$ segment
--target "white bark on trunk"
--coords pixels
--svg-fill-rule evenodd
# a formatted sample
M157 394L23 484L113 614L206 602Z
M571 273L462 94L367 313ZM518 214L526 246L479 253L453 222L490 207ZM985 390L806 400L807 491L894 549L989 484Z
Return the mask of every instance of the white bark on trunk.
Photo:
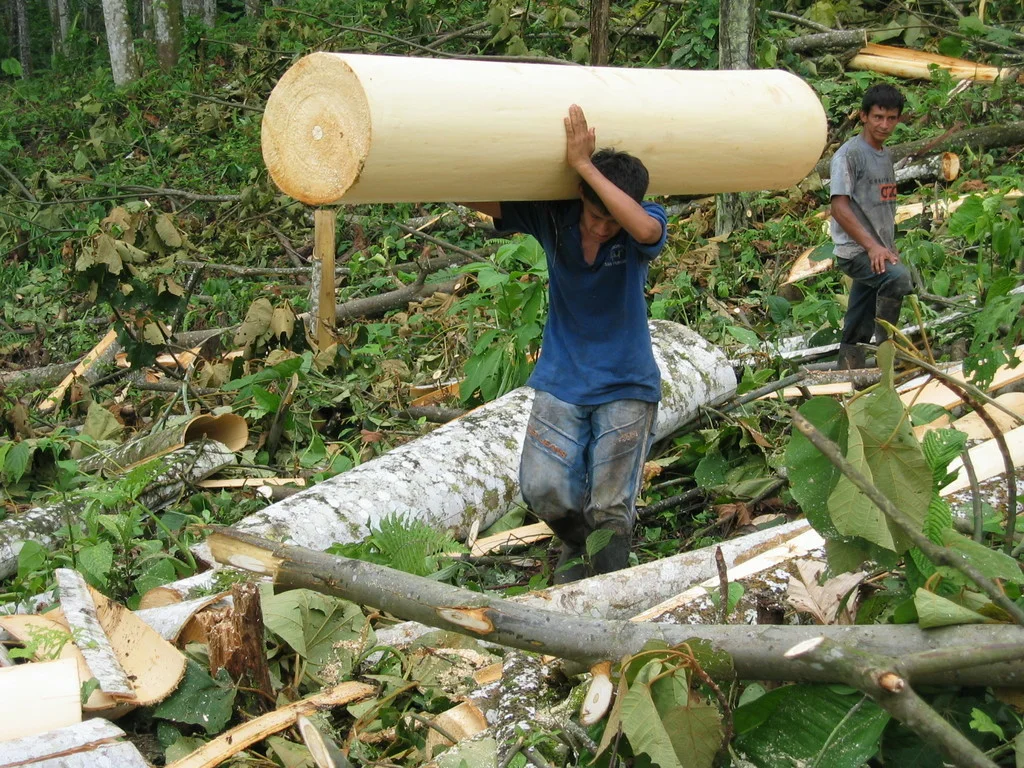
M0 766L19 765L52 757L92 749L101 744L110 742L125 736L125 732L114 724L102 718L95 718L34 736L16 739L0 743Z
M476 519L482 530L510 510L519 497L518 466L534 391L525 386L382 456L270 506L236 524L236 529L323 550L332 544L360 541L369 534L369 527L390 513L422 520L464 539ZM692 331L674 323L654 320L651 325L655 356L662 374L662 397L655 429L656 439L663 439L697 413L698 408L725 400L736 390L734 371L723 353Z
M26 4L26 0L15 0L14 4L16 20L19 57L22 68L22 75L26 78L30 77L32 73L31 58L31 51L28 20Z
M301 59L285 73L269 97L262 121L262 153L273 180L284 192L308 204L379 202L562 199L577 195L578 177L565 162L564 118L571 103L579 103L596 130L599 144L634 152L649 168L651 194L707 193L787 188L799 181L814 167L825 145L827 121L818 97L804 81L781 70L711 71L567 66L327 53L315 53Z
M135 54L127 7L125 0L102 0L105 27L114 83L119 87L139 78L138 66Z
M955 153L946 152L903 165L895 169L896 183L905 183L910 181L929 182L937 180L948 182L955 180L959 176L960 168L959 158Z
M150 768L149 764L133 744L126 742L116 744L102 745L95 750L58 757L37 762L22 766L22 768Z
M202 15L204 23L207 27L212 28L215 26L216 20L217 7L216 0L203 0L202 9Z
M70 28L70 16L68 0L56 0L56 7L59 39L61 47L61 51L65 53L65 47Z
M166 72L174 68L178 62L181 31L181 0L153 0L153 12L155 39L158 59L161 69Z

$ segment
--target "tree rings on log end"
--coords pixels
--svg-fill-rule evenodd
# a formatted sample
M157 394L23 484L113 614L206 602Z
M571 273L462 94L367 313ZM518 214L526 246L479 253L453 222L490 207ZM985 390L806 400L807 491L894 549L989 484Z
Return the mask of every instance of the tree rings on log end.
M370 147L371 121L367 97L358 76L341 57L325 53L315 53L301 59L285 73L270 95L264 113L261 131L262 153L272 179L283 192L307 204L320 205L337 201L358 179Z

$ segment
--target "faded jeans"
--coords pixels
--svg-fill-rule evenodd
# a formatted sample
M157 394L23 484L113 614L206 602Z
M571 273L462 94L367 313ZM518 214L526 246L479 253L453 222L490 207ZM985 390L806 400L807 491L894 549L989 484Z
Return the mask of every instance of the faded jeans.
M908 269L901 263L886 265L886 271L879 275L872 271L869 257L865 251L852 258L836 260L838 267L853 280L841 340L843 344L870 343L875 331L876 305L877 299L883 297L900 300L912 291L912 282Z
M523 498L537 517L548 523L561 539L580 545L593 530L605 528L630 536L635 520L635 501L639 491L644 462L652 440L657 404L636 400L620 400L594 406L578 406L563 402L549 393L537 390L530 417L520 467L520 481Z

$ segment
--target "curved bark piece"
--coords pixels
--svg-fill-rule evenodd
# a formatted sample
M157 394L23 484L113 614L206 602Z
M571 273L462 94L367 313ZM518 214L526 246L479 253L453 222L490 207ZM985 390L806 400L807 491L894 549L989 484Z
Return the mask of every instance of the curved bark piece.
M219 562L273 577L276 584L286 588L308 588L438 627L499 644L583 662L587 665L636 653L652 638L674 646L696 638L705 640L731 656L738 679L843 682L835 670L818 663L785 657L785 652L798 643L820 635L861 651L899 658L924 651L956 647L1024 643L1024 627L1009 625L976 625L924 630L915 625L792 626L788 625L676 625L574 617L519 604L364 562L273 542L229 529L220 529L209 538L211 550ZM941 671L929 668L909 675L915 684L1024 687L1024 663L1016 660Z
M577 195L578 179L565 162L564 118L571 103L579 103L598 132L599 145L623 148L640 156L650 171L650 194L714 193L786 188L803 178L820 156L826 137L826 116L816 95L802 79L780 70L712 71L562 66L317 52L300 59L281 78L268 99L262 122L262 153L273 180L287 194L307 204L393 202L567 199Z
M534 391L524 386L382 456L271 505L235 525L237 529L324 550L333 543L357 542L368 536L370 525L392 513L451 530L456 537L464 538L476 519L484 529L511 509L519 494L517 466ZM704 406L729 398L736 385L732 366L721 351L684 326L664 321L651 321L655 355L662 373L662 398L655 430L657 439L666 437Z

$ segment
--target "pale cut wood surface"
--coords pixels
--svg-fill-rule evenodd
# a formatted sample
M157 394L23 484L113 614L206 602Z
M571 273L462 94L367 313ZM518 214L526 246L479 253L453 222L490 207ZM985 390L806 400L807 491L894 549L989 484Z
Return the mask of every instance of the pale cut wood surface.
M98 343L60 383L50 395L38 406L38 410L43 413L51 411L58 406L63 399L65 393L74 380L84 374L117 340L117 331L112 328Z
M962 398L940 380L932 379L921 386L900 388L902 402L908 407L921 403L935 404L948 409L958 406L963 402ZM1017 365L1016 369L1005 366L1000 368L987 388L989 392L1024 379L1024 365ZM958 382L966 380L961 363L949 368L946 372ZM1015 349L1014 354L1018 359L1024 359L1024 344Z
M543 522L539 522L478 539L472 544L471 551L474 556L484 555L508 546L524 545L550 538L553 534L550 528Z
M97 616L97 608L89 588L80 573L70 569L62 568L56 570L55 574L60 593L61 608L74 638L101 690L116 699L132 701L136 698L135 691L119 661Z
M24 664L0 669L0 741L26 737L74 724L81 721L80 690L80 680L76 663L70 659Z
M970 449L970 455L977 479L980 482L1005 473L1004 459L996 440L993 438ZM1024 467L1024 425L1004 434L1014 468ZM944 496L970 487L970 483L966 470L962 464L962 459L958 457L950 464L949 471L958 471L957 478L941 491Z
M954 79L967 79L990 82L1000 77L1006 77L1013 73L1012 69L992 66L912 49L869 43L847 64L850 68L872 71L904 78L930 80L931 74L930 65L934 64L950 73ZM1020 82L1024 82L1024 77L1019 77Z
M972 440L986 440L994 436L988 426L977 412L972 412L957 419L951 423L948 414L941 416L933 422L914 427L914 432L920 441L926 432L936 428L951 427L965 433ZM1000 431L1006 433L1022 425L1022 421L1014 418L1005 412L987 404L983 408L988 416L993 420ZM1024 392L1008 392L994 398L996 402L1024 419Z
M177 645L183 632L198 614L206 609L219 603L229 593L225 592L176 603L172 603L162 606L137 610L135 615L155 630L164 640Z
M101 745L97 749L27 764L23 768L151 768L150 765L133 745L127 742L113 744Z
M650 173L650 195L690 194L788 188L803 178L818 160L826 142L826 116L816 94L802 79L780 70L694 71L489 62L316 52L299 60L283 75L268 99L262 123L262 153L273 180L287 194L312 206L342 201L350 203L564 199L577 196L578 179L565 162L564 118L571 104L578 103L597 132L597 146L629 151L644 161Z
M299 716L312 714L321 709L344 705L359 700L375 693L376 689L371 685L350 681L333 687L307 698L285 706L235 727L207 743L191 754L171 764L169 768L213 768L250 745L293 725Z
M61 757L74 752L85 751L101 744L117 740L125 735L124 731L109 721L102 718L95 718L35 735L4 742L0 742L0 768L11 768L47 758Z

